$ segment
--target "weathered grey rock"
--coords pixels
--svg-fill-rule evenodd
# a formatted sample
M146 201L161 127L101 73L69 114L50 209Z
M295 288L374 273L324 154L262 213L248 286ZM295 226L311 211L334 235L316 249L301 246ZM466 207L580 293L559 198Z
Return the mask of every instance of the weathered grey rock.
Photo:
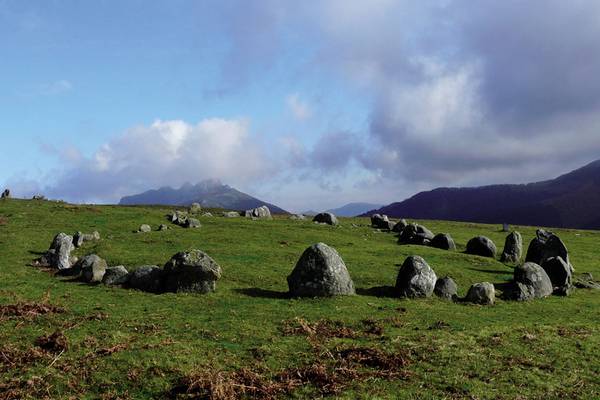
M525 260L525 262L532 262L540 265L542 261L542 253L544 249L546 242L553 233L546 231L543 229L538 229L536 232L536 236L529 244Z
M473 284L469 289L467 294L464 300L472 303L484 305L493 305L495 301L495 289L492 283L486 282Z
M600 282L594 281L593 275L590 273L582 273L574 279L573 278L573 283L575 287L583 289L595 289L600 290Z
M114 285L124 285L128 283L129 279L129 274L126 268L120 265L121 266L108 267L105 271L104 275L102 279L102 283L109 286Z
M200 228L201 226L201 224L199 220L194 218L188 218L183 226L187 228Z
M221 267L209 256L201 250L192 250L190 251L177 253L165 264L164 271L164 287L165 291L176 292L207 293L214 291L216 287L216 281L221 278L222 272Z
M398 220L392 229L392 232L399 233L401 233L403 229L407 227L408 225L407 221L404 219L400 219L399 222Z
M572 284L572 274L570 266L559 256L547 258L543 262L542 267L547 274L554 288L555 294L568 294Z
M434 289L434 294L439 297L445 299L449 300L457 298L457 293L458 289L457 285L452 278L447 276L442 278L437 279Z
M240 213L235 211L231 211L227 212L223 212L222 216L226 218L233 218L240 217Z
M74 247L73 244L73 240L72 236L66 234L61 232L55 236L51 245L48 254L47 252L48 257L49 265L54 268L61 270L71 268L70 258L70 254Z
M7 199L11 197L10 192L10 190L9 189L5 189L2 193L0 197L0 199Z
M169 227L165 224L160 224L158 228L158 231L164 231L169 229Z
M93 233L89 234L85 234L79 231L74 234L73 239L73 243L75 247L80 247L87 241L93 241L100 240L100 235L98 231L94 231Z
M454 241L450 235L450 234L440 233L435 235L433 239L431 240L430 245L432 247L441 249L446 250L455 250L456 246Z
M208 212L206 212L202 214L202 217L213 217L212 213Z
M169 218L172 223L179 225L183 225L186 223L188 216L187 212L177 210L172 213Z
M531 262L527 262L522 265L515 268L514 275L514 281L513 283L507 292L507 297L512 300L525 301L537 298L547 297L553 293L553 287L550 279L544 269L540 266Z
M46 200L45 196L40 194L36 194L32 196L32 200L41 201Z
M570 262L569 255L567 248L563 241L556 235L552 234L546 241L542 249L541 260L541 266L547 259L555 257L560 257L568 265L571 272L574 272L574 269Z
M331 225L335 226L338 225L338 221L335 215L331 213L327 212L323 212L318 214L313 217L313 222L314 222Z
M269 208L265 205L263 205L263 206L252 209L246 210L244 213L245 217L249 218L266 219L272 219L272 217Z
M295 220L304 220L307 218L302 214L294 214L290 216L290 219Z
M501 262L510 263L519 263L521 259L522 255L523 248L522 235L518 232L514 231L509 234L506 238L504 247L503 252L501 256Z
M467 243L466 252L468 254L477 255L485 257L490 257L495 258L497 249L493 241L488 238L484 236L478 236L473 238Z
M405 244L428 245L433 238L434 238L434 234L425 227L418 224L413 223L406 226L402 231L399 236L398 243Z
M433 293L437 279L436 274L423 258L419 256L410 256L405 260L398 273L396 281L395 290L400 297L416 298L423 297L430 297Z
M326 297L338 295L351 295L355 294L354 284L342 259L335 249L323 243L317 243L306 249L301 256L292 272L287 278L290 295L296 297Z
M164 282L164 272L162 268L152 265L146 265L138 268L129 274L128 286L131 288L153 293L159 293L163 292Z
M372 227L378 229L386 230L390 230L390 222L388 217L387 215L373 214L370 218ZM392 224L391 228L393 228Z
M195 202L193 203L192 203L189 209L189 213L192 214L196 214L201 212L202 210L202 208L200 204L196 202Z
M107 266L107 264L105 260L94 254L91 254L84 257L78 261L78 268L80 268L81 273L81 277L84 282L93 283L97 283L101 282L104 276Z
M142 233L146 233L151 231L151 229L150 225L146 224L142 224L139 228L138 232Z

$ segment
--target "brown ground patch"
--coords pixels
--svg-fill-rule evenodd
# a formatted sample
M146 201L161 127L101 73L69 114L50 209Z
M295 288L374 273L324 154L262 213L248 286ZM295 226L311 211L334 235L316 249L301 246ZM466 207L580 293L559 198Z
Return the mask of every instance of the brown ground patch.
M43 335L39 337L35 341L35 345L46 351L53 353L60 353L66 351L68 348L68 341L65 335L61 331L57 331L49 335Z
M288 320L284 321L281 330L284 335L289 336L297 335L314 336L321 338L356 338L360 334L340 321L328 320L324 319L311 323L301 318L295 318L292 320Z
M9 319L18 318L29 320L31 320L39 316L49 314L62 313L66 312L64 308L53 304L50 304L45 300L41 302L20 302L12 304L0 305L0 321Z
M8 218L3 216L0 216L0 225L4 225L8 224Z
M49 355L40 349L34 348L24 350L8 345L6 345L0 348L0 372L6 372L11 370L24 369L40 361L49 359Z

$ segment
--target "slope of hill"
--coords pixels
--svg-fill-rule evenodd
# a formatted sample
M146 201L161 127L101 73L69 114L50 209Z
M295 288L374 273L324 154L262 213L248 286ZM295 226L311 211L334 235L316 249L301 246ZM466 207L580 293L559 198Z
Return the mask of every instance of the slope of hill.
M186 206L195 202L200 203L203 207L222 208L226 209L243 210L258 207L266 204L270 209L272 213L288 213L281 208L253 197L237 190L216 180L206 180L194 185L187 183L182 186L178 189L174 189L170 187L165 187L155 190L150 190L140 194L123 197L118 204L123 205L169 205Z
M353 202L337 208L327 210L327 212L331 212L337 216L352 217L360 215L366 212L383 206L380 204L365 203L359 202Z
M497 185L469 188L441 188L419 193L404 201L395 203L367 213L369 215L376 212L395 217L434 219L490 223L503 223L588 229L600 229L600 159L583 167L552 180L520 185Z

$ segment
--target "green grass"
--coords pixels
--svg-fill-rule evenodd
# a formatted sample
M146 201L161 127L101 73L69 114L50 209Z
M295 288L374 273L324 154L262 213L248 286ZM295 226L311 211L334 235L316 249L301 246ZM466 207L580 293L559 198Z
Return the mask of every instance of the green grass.
M450 398L504 399L523 398L600 398L600 291L577 290L568 298L555 297L524 303L499 301L491 307L452 303L436 299L407 300L375 296L372 287L393 286L399 266L408 255L422 255L439 276L450 275L457 283L462 296L473 282L499 283L511 278L513 266L462 253L469 238L480 234L490 237L501 250L505 235L498 226L440 221L420 221L432 231L451 233L459 249L454 253L426 247L398 245L393 234L375 232L365 219L340 219L341 227L332 227L278 217L271 221L201 217L202 229L183 229L176 226L165 232L133 233L143 223L159 226L170 208L152 207L78 206L52 202L11 200L0 202L0 305L13 304L19 301L40 301L47 292L51 303L64 307L67 312L26 319L0 316L0 399L11 389L34 398L164 398L177 380L198 371L235 371L249 367L274 376L279 371L316 362L329 362L321 356L337 348L359 346L406 354L409 360L401 379L374 375L345 383L335 398L427 399ZM70 282L28 265L39 253L46 250L55 234L62 231L71 234L99 230L103 240L86 244L74 254L96 253L112 265L124 265L129 269L148 264L162 265L176 252L197 247L219 262L224 272L215 292L207 295L151 294L130 290ZM287 299L282 296L287 290L286 278L306 246L322 241L335 248L344 259L357 289L358 296L324 299ZM384 328L381 335L362 334L355 338L320 338L317 345L306 335L283 335L282 326L297 317L312 323L319 320L336 320L359 332L365 319L374 320ZM567 245L577 273L590 272L600 278L600 231L555 230ZM25 352L34 347L35 338L59 330L67 336L69 347L63 354L10 364L1 357L9 349ZM310 385L287 394L297 398L321 397L319 389ZM526 247L535 234L535 227L513 227L522 233ZM97 352L118 345L110 355Z

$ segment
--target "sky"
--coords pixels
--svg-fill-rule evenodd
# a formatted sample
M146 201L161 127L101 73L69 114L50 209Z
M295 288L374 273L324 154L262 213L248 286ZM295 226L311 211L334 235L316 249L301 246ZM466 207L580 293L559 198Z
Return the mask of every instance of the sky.
M387 204L439 186L467 186L500 183L520 183L549 179L600 158L600 2L593 0L504 0L454 1L350 0L170 1L113 0L0 0L0 188L9 187L14 195L26 197L36 193L73 202L116 203L122 196L164 186L176 187L213 178L291 211L322 210L357 201Z

